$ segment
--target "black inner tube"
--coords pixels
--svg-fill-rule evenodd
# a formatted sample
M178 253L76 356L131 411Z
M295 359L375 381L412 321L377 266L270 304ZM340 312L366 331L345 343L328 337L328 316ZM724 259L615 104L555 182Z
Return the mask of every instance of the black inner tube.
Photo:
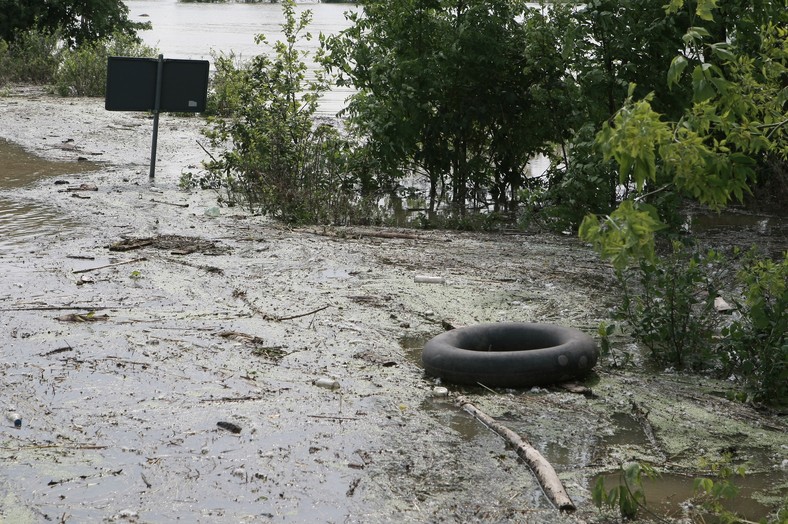
M481 324L457 329L439 335L427 342L422 353L422 362L427 373L455 383L507 387L527 387L566 381L586 375L596 363L598 352L596 344L591 337L578 330L550 324L509 322L504 323Z

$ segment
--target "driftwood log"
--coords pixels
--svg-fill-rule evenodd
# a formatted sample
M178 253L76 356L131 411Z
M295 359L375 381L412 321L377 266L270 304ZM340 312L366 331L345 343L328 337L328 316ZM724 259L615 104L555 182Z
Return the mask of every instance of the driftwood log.
M464 410L472 415L503 438L514 447L518 455L523 459L533 472L544 492L555 507L561 511L575 511L576 507L569 497L551 464L533 447L516 433L498 422L475 406L465 396L458 396L455 403Z

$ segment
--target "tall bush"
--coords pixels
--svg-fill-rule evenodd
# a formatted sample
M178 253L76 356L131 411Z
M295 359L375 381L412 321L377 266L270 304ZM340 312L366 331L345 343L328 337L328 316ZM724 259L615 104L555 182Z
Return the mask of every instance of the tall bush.
M788 253L784 253L781 261L760 258L752 251L737 276L742 289L742 299L736 303L739 316L722 332L726 336L722 354L728 371L737 377L753 400L777 403L788 403L788 342L786 335L788 328Z
M37 84L51 84L61 60L63 49L60 33L33 29L18 32L13 40L9 43L3 42L0 46L5 48L5 52L0 48L0 81L11 82L21 82Z
M620 303L616 313L618 318L625 320L633 337L649 349L654 362L680 369L687 368L697 370L707 367L716 360L713 338L718 319L713 305L722 282L721 275L722 257L713 251L703 254L678 242L673 242L671 253L653 260L642 259L637 266L620 269L616 272L622 290Z
M333 125L315 125L314 117L320 96L327 88L327 83L320 73L314 80L307 80L305 54L296 48L300 38L312 38L305 31L311 19L311 11L305 11L296 19L293 0L281 2L286 21L281 25L286 39L274 44L272 56L262 54L253 58L247 68L236 68L228 59L220 62L221 82L214 82L214 88L219 90L221 103L216 106L219 115L211 118L211 127L205 131L214 146L223 151L205 164L209 174L197 182L204 185L224 188L228 201L245 203L251 209L290 222L325 222L342 221L355 195L353 179L342 169L343 142ZM267 43L263 34L257 37L258 44Z

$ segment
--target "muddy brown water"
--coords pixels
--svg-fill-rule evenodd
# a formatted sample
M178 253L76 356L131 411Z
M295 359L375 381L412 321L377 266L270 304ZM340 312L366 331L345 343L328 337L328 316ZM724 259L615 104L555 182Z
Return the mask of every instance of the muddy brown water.
M694 496L694 482L697 477L675 474L663 474L655 478L644 478L642 488L646 498L646 504L650 510L667 517L674 518L681 518L683 510L682 506L686 505ZM748 474L743 477L734 477L728 480L739 489L733 498L723 501L722 505L726 510L735 512L743 518L749 521L756 522L768 518L770 511L768 507L756 499L758 491L765 490L781 482L783 476L778 472ZM622 484L619 473L608 473L596 477L591 487L601 478L604 482L607 490ZM708 522L715 522L715 518L710 515L704 515ZM716 483L719 479L713 479Z
M0 254L29 244L42 235L58 234L75 225L74 219L67 217L56 209L40 202L17 198L9 194L9 190L26 187L49 177L53 182L56 178L92 170L97 167L94 163L83 161L50 161L29 153L21 147L0 138Z

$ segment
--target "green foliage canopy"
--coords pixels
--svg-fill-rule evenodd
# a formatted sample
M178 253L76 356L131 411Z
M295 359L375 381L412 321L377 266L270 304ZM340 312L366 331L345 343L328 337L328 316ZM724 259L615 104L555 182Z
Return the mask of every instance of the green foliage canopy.
M51 32L60 31L68 47L75 47L84 43L109 38L113 33L120 32L133 35L139 30L149 27L149 24L133 22L128 19L128 9L122 0L0 0L0 40L13 41L18 33L33 29Z
M597 137L597 143L606 160L614 159L619 167L619 184L635 189L626 206L635 210L656 193L671 191L687 196L716 210L723 209L732 199L742 200L756 181L760 166L768 158L776 158L784 164L788 157L788 111L788 30L784 22L788 21L788 12L783 11L779 17L760 26L758 48L751 51L751 36L724 42L709 41L713 34L702 26L691 26L683 38L685 46L667 69L667 86L677 85L685 78L690 81L692 97L677 121L669 121L651 108L652 94L637 100L633 98L634 87L630 88L629 97L610 121L605 123ZM612 253L609 246L621 245L620 230L595 225L601 218L589 214L579 229L581 237L596 244L602 253ZM628 252L627 258L653 258L653 234L662 227L637 218L645 215L628 213L631 218L639 221L638 227L630 226L628 230L639 231L639 237L623 244L644 247ZM702 21L710 19L717 10L717 0L702 0L695 7L695 16ZM677 0L667 7L668 13L688 6ZM626 264L626 257L614 259L617 265ZM647 233L648 243L642 244L643 230ZM731 38L741 33L730 30L727 35Z
M405 173L414 172L426 175L430 185L429 206L431 213L442 200L439 190L451 192L450 201L455 212L464 213L468 199L480 189L489 189L498 207L504 207L524 180L526 163L532 154L545 149L566 128L563 117L571 112L571 105L563 102L565 68L559 45L544 14L527 8L525 2L505 0L397 0L391 1L363 0L363 11L351 15L352 27L326 42L330 50L329 65L339 72L339 83L353 86L358 90L346 111L353 129L368 140L372 151L384 168Z

